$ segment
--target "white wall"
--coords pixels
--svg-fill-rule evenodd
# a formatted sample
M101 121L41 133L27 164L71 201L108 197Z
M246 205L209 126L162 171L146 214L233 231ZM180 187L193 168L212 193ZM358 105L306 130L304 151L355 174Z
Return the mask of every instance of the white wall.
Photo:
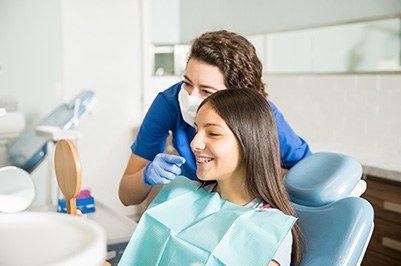
M152 43L159 44L174 44L180 42L180 0L150 0L151 12L149 15L153 18L150 22L151 35L151 39Z
M16 99L18 104L18 111L24 114L26 121L26 126L30 127L62 102L60 87L62 81L61 38L60 0L21 0L17 1L11 0L0 0L0 96L8 96ZM47 175L47 160L31 175L40 193L35 199L34 203L45 203L45 183ZM4 151L0 155L2 164L6 162L5 146Z
M118 185L130 154L130 146L134 140L133 131L139 124L142 118L143 110L141 40L141 0L88 0L84 1L76 0L0 0L0 64L2 68L0 75L0 95L9 95L17 98L20 109L28 118L29 127L45 116L64 100L69 100L83 90L90 89L95 92L97 103L91 115L82 120L78 128L84 136L77 142L83 169L83 188L90 188L96 199L124 213L133 214L133 208L123 207L118 198ZM43 181L47 174L46 160L32 175L39 186L39 195L36 201L39 205L44 199Z
M124 208L118 198L118 184L124 170L130 154L130 146L133 141L133 129L141 122L141 86L140 29L141 25L140 16L140 1L124 0L117 1L107 0L62 0L62 25L63 87L67 97L71 97L83 89L92 89L95 93L97 102L92 115L86 118L79 127L84 136L79 142L79 149L83 170L83 187L90 188L95 198L112 207L127 214L132 212L132 208Z
M118 1L104 0L43 0L27 1L0 0L0 65L2 66L0 74L0 95L9 95L17 98L20 109L28 118L28 126L32 126L65 100L69 100L83 90L91 89L95 92L97 103L91 115L83 119L77 128L84 136L77 142L83 169L83 188L89 188L96 199L126 214L133 215L134 207L123 207L118 198L118 187L120 179L130 155L130 146L134 139L134 129L138 127L145 110L158 92L177 80L176 76L168 80L151 80L150 33L150 24L148 20L148 1L134 0L122 0ZM35 201L36 206L44 202L44 181L47 174L47 161L45 161L33 174L40 194ZM148 89L144 90L145 82Z
M61 102L58 89L61 81L61 57L60 0L21 0L17 1L13 0L0 0L0 96L11 96L16 98L19 104L19 110L25 114L28 126L42 118L43 114L49 112Z
M388 170L401 171L401 151L401 74L375 75L273 75L265 77L268 88L269 95L272 100L284 114L287 120L297 132L309 142L313 151L332 151L344 153L356 157L363 165L383 168Z

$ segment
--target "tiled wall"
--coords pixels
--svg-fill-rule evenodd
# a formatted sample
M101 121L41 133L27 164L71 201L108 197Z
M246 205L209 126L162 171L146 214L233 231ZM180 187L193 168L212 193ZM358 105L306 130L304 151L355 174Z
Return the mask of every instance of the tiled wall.
M399 164L401 165L401 75L389 74L387 75L272 75L265 77L270 98L283 113L294 129L311 144L313 150L333 150L361 157L365 160L369 160L368 156L375 157L371 160L382 160L394 156L400 158Z

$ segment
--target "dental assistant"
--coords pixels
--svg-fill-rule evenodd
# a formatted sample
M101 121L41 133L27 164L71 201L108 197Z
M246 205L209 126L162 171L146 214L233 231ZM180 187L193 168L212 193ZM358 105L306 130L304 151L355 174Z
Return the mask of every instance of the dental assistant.
M194 122L196 111L202 100L219 90L245 88L258 90L262 95L267 96L262 78L262 64L257 56L254 46L244 37L232 32L222 30L204 33L193 41L191 48L183 81L175 84L166 90L158 94L148 111L140 128L136 139L131 148L132 152L123 176L120 181L119 194L120 199L124 205L138 204L145 200L153 185L170 183L176 176L181 174L196 181L196 162L190 147L190 143L195 135ZM275 116L279 137L281 161L282 168L289 169L296 163L311 153L308 144L294 132L281 113L271 101L269 102ZM173 146L181 156L172 155L163 153L166 145L166 140L171 130L173 137Z

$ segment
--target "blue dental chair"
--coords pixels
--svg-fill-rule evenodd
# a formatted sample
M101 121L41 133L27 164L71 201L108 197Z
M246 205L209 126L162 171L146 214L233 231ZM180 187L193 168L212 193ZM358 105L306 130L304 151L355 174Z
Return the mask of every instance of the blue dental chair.
M303 255L301 265L305 266L326 265L347 265L351 266L360 265L369 242L373 231L373 220L374 214L373 209L369 202L359 197L366 188L366 182L361 180L362 168L359 162L348 156L336 153L320 152L312 155L302 160L289 170L285 178L285 185L299 218L299 225L302 233Z

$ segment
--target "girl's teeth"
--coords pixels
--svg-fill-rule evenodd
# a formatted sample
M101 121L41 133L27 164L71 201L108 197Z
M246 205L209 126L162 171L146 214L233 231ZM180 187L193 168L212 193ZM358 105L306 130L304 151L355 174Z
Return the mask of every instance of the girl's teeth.
M197 158L197 162L201 163L205 163L211 161L211 159L207 158Z

